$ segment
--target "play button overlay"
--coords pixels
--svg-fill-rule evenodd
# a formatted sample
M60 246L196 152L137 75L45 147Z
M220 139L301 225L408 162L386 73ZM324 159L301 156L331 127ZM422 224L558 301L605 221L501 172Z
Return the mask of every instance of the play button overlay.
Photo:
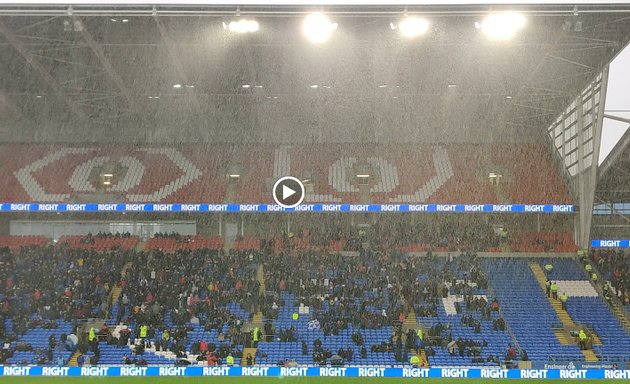
M300 180L291 176L286 176L277 180L273 188L273 198L278 205L284 208L293 208L302 203L305 193L304 186Z

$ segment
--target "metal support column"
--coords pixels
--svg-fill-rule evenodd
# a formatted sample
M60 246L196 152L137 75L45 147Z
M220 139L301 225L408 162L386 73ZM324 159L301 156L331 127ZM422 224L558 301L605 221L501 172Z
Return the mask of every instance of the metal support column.
M578 119L578 171L576 179L579 193L578 200L580 208L578 215L578 226L576 242L579 247L584 248L588 248L590 244L590 234L594 202L598 171L598 164L604 114L605 101L608 78L608 65L602 71L601 89L599 93L600 97L597 109L592 111L594 124L593 125L593 148L592 161L589 167L585 167L583 133L583 105L581 102L577 109Z

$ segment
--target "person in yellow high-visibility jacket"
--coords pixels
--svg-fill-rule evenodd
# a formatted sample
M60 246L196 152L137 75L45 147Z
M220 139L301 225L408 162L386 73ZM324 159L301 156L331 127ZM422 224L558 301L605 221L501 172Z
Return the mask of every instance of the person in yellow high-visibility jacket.
M94 327L91 327L89 331L88 338L88 339L90 343L93 342L96 338L96 332Z
M226 357L226 361L227 365L234 365L234 357L230 354Z
M420 359L417 355L413 355L410 359L409 361L411 365L418 367L420 363Z
M563 293L560 298L561 303L562 307L562 309L566 311L567 310L567 306L566 306L568 298L567 294L563 292Z
M585 351L587 342L587 337L586 333L582 328L579 332L579 340L580 348Z
M252 337L253 346L256 347L257 347L259 339L259 335L260 331L258 327L253 328Z
M140 328L140 337L143 339L147 338L148 332L148 326L144 325L143 324Z
M418 338L422 341L423 341L423 332L421 328L419 328L416 333Z
M558 286L556 282L552 282L550 288L552 296L553 299L556 300L558 299Z

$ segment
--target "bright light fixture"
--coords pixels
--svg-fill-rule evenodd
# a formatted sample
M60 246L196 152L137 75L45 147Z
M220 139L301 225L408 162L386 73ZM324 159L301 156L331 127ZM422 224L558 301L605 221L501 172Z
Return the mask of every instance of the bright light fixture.
M238 178L240 178L240 174L229 174L228 176L233 179Z
M338 25L337 23L332 23L326 15L319 13L313 13L307 16L303 24L303 34L312 42L318 44L325 42L331 37L333 32L337 29Z
M182 87L182 85L180 84L174 84L173 87L174 88L178 89Z
M407 16L399 22L397 26L391 23L390 22L390 26L393 30L397 28L404 37L410 38L414 38L424 34L428 31L430 25L428 20L421 18L417 17Z
M359 178L368 178L371 176L368 174L357 174L356 177Z
M476 29L481 29L488 38L500 41L507 40L511 38L526 25L526 19L522 14L513 12L501 12L499 13L491 13L480 23L475 23Z
M249 84L244 84L243 83L242 88L247 89L251 88L251 85Z
M316 84L312 84L314 85L310 85L310 88L313 89L317 89L319 86Z
M248 33L257 32L259 29L259 24L256 20L240 19L237 21L232 21L226 24L224 21L223 26L224 29L234 33Z

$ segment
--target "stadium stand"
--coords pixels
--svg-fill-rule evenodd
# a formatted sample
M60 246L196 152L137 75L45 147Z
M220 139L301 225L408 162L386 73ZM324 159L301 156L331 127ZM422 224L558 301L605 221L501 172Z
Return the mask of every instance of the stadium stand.
M61 357L67 364L78 364L77 357L95 364L212 364L232 353L236 364L247 364L246 354L251 354L254 364L276 365L295 360L297 364L315 365L329 363L334 355L340 355L347 365L409 365L409 357L418 352L426 366L491 366L521 359L525 350L530 361L626 361L630 338L593 286L583 268L574 258L532 259L478 256L469 252L456 256L427 253L390 255L377 251L361 251L361 258L328 253L316 228L293 238L275 239L293 245L279 251L271 240L254 237L238 238L231 251L224 251L222 238L157 233L140 252L124 241L138 241L132 236L103 234L62 238L55 246L33 244L34 240L4 238L5 244L30 243L23 248L2 248L2 337L10 343L11 356L6 356L6 363L21 364L55 361ZM560 292L569 294L567 310L559 309L560 301L545 297L546 278L556 281ZM593 339L593 349L582 350L569 332L584 328ZM97 342L89 343L89 329L95 327ZM75 345L67 342L69 335L78 335ZM257 342L253 337L254 329L261 329ZM551 271L542 271L547 264L554 265ZM330 242L343 245L346 239ZM58 275L46 273L51 270L60 271Z
M61 236L58 241L59 246L67 245L73 249L79 249L101 251L105 251L115 249L120 249L128 251L134 249L139 241L138 236L126 236L107 234L102 234L92 235L90 234L86 236Z
M165 253L170 253L182 250L197 250L208 249L215 250L222 249L224 246L223 238L217 236L213 237L193 236L174 235L158 235L148 240L144 248L146 251L159 250Z
M43 246L48 243L48 239L43 236L14 236L2 235L0 238L0 248L6 247L12 250L16 251L23 247L38 246Z
M261 203L272 202L265 183L270 179L291 173L304 178L309 177L313 188L306 196L306 202L386 203L464 203L468 204L519 203L566 203L572 200L544 149L528 144L514 145L509 152L499 145L453 145L387 147L381 146L372 148L358 145L300 146L283 147L279 149L262 146L234 146L140 147L12 145L0 147L3 165L0 175L4 180L12 180L0 193L0 200L7 202L69 202L80 197L108 197L109 201L138 202L172 202L189 203L210 202ZM490 184L489 172L501 173L505 187L503 192ZM234 187L230 188L227 177L232 165L240 176ZM364 187L360 185L357 174L370 175ZM533 157L539 159L534 173L528 160ZM101 177L105 174L111 175L108 186L103 185ZM533 184L538 188L525 188ZM226 165L225 158L232 160Z
M510 241L511 250L517 252L569 252L573 253L577 252L577 247L570 233L552 232L517 232L511 236Z

